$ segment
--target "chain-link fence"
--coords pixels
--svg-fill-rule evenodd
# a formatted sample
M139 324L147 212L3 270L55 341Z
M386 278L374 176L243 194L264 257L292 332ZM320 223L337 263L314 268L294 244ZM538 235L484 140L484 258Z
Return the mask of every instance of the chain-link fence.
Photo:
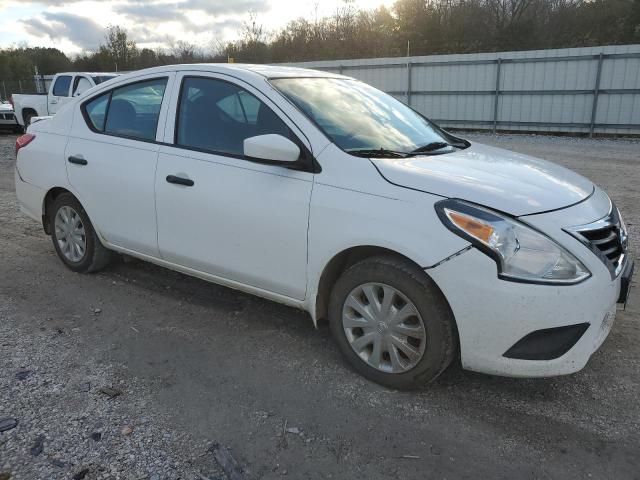
M8 100L14 94L29 94L42 93L46 91L46 82L42 76L34 77L29 78L13 79L6 79L0 78L0 100Z

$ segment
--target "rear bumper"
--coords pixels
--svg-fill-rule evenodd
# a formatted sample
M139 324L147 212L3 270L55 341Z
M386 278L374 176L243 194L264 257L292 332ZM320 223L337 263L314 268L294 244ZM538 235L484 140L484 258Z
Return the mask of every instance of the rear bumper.
M18 169L15 168L14 176L15 180L16 195L20 209L24 213L38 222L42 222L43 208L43 201L46 191L42 189L26 182L21 178Z

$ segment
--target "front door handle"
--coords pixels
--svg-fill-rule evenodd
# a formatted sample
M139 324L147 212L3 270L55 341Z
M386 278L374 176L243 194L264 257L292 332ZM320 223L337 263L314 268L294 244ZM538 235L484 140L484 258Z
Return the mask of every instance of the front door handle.
M68 158L68 162L73 164L82 165L87 165L88 163L86 159L76 156L71 156L69 157Z
M176 176L172 175L168 175L165 180L169 183L182 185L190 187L194 185L194 181L190 179Z

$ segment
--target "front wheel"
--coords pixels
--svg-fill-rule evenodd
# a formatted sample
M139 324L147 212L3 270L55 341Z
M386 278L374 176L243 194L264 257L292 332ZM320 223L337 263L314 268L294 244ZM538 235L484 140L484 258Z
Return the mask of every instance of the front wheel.
M57 254L66 266L75 272L84 273L99 271L110 263L112 256L112 252L103 246L98 237L88 216L79 201L69 193L63 193L55 199L49 210L49 222L53 244Z
M445 370L454 357L457 344L455 324L449 305L433 281L420 269L408 261L391 256L382 256L363 260L347 269L338 280L332 292L329 308L329 319L332 332L343 354L354 369L367 378L388 387L399 389L410 389L422 386L432 381Z

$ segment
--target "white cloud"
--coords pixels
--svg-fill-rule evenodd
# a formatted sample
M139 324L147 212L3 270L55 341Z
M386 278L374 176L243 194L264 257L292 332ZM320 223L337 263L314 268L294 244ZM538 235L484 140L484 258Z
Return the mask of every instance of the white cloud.
M104 38L103 29L99 24L89 18L69 13L61 12L44 12L41 18L33 18L21 21L27 32L34 36L42 35L46 36L52 41L59 39L66 39L75 44L87 49L95 49Z
M144 47L166 47L182 39L200 46L206 46L214 40L228 40L236 38L243 22L251 11L258 13L258 19L268 31L275 31L289 21L302 16L310 18L314 16L316 4L320 15L330 14L342 4L342 0L317 1L312 0L103 0L0 0L0 9L3 21L0 25L0 47L26 41L29 45L62 47L69 53L95 48L103 41L106 27L110 25L118 25L126 29L134 40ZM391 5L394 0L356 0L355 5L364 8L372 8L382 4Z

